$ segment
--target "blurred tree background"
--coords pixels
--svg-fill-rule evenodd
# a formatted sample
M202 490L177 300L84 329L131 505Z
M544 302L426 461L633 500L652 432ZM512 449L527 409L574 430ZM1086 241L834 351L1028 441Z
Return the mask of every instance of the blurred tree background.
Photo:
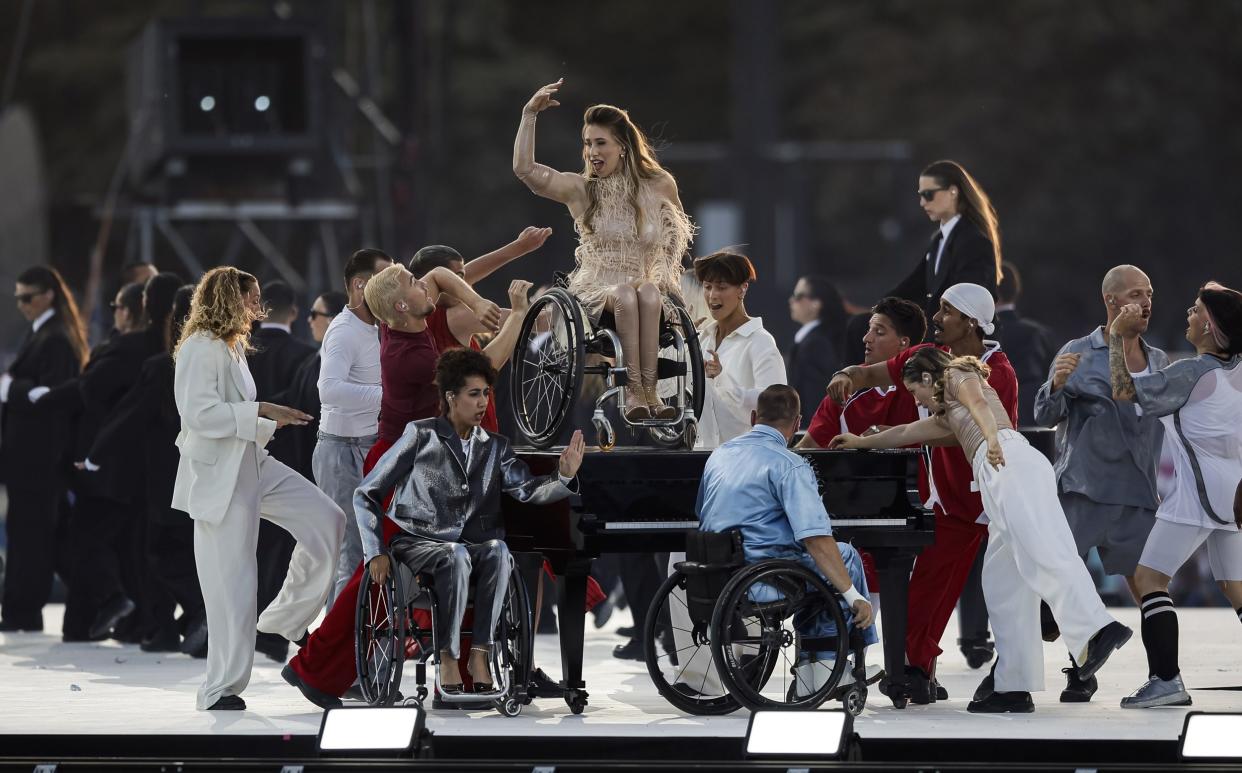
M836 279L852 302L870 304L918 261L932 232L913 196L920 167L941 157L959 160L984 184L1000 214L1004 252L1025 274L1024 310L1069 339L1101 321L1098 280L1113 263L1133 262L1149 272L1158 291L1152 339L1177 349L1193 290L1207 277L1242 286L1241 219L1242 3L1237 0L982 0L835 2L754 0L610 3L401 0L242 2L174 0L39 0L16 75L13 101L31 108L41 131L50 189L52 260L80 284L98 224L94 217L125 142L125 47L152 18L190 15L306 18L320 23L336 65L358 74L372 55L381 64L375 99L402 131L388 191L395 227L378 245L404 257L423 243L441 242L477 255L509 240L525 225L552 225L557 233L544 249L483 285L496 298L514 275L541 281L572 263L573 226L562 207L531 196L510 172L511 146L521 106L536 87L565 76L564 105L539 120L539 160L563 170L580 168L578 125L585 106L602 101L626 107L661 143L692 214L706 201L734 201L742 206L741 236L761 272L751 308L783 342L793 330L784 304L797 273L820 272ZM761 149L779 140L793 147L833 141L848 149L883 140L909 148L905 156L778 160ZM11 62L21 0L0 0L0 66ZM128 233L118 225L107 248L109 269L121 265ZM347 129L345 143L360 153L370 147L364 130ZM355 107L338 95L327 108L340 119ZM364 35L369 4L378 37ZM199 253L210 257L220 245L203 244Z

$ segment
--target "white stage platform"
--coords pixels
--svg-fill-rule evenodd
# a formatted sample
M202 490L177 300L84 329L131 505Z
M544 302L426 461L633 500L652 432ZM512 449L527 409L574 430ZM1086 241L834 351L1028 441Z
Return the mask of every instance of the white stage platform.
M50 634L0 634L0 735L223 735L314 736L322 714L279 678L279 665L257 655L253 678L245 694L248 712L195 712L194 697L205 663L177 654L149 654L117 643L65 644ZM955 647L956 621L951 623L944 641L939 678L950 694L950 701L898 710L873 688L865 711L854 727L864 739L950 739L991 738L1134 741L1176 740L1186 709L1122 710L1118 701L1145 680L1146 660L1138 634L1138 610L1124 607L1113 614L1135 629L1135 637L1099 673L1100 689L1090 704L1059 704L1058 699L1067 658L1060 644L1045 645L1048 690L1035 696L1037 711L1030 715L972 715L964 711L970 695L986 671L970 671ZM494 712L431 711L427 727L441 736L742 737L747 727L747 713L711 718L681 715L662 700L652 687L643 663L613 659L610 649L620 641L614 628L629 622L628 613L618 612L604 629L587 631L584 671L591 702L582 716L573 716L562 700L537 700L517 718L505 718ZM1237 653L1242 634L1230 609L1180 609L1183 674L1197 710L1242 711L1242 690L1215 689L1242 685ZM559 650L554 636L540 636L537 645L538 662L554 677L559 670ZM62 608L52 606L44 613L49 631L59 631Z

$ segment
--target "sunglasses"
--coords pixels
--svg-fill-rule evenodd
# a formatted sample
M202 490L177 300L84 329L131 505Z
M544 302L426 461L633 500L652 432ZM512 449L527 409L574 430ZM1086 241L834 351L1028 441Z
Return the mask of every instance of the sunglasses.
M931 188L917 191L917 195L922 198L923 201L928 202L932 201L938 192L947 190L947 187L939 187L935 188Z
M22 305L26 305L31 303L35 297L42 295L44 291L39 292L15 294L15 298L17 303Z
M309 313L309 318L313 321L320 317L328 318L332 318L336 315L331 313L326 312L322 312L315 310L311 310Z

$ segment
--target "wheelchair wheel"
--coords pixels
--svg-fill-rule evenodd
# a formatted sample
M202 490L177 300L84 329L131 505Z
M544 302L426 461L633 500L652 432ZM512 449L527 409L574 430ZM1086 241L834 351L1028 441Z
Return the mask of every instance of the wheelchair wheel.
M580 396L585 355L583 316L578 302L564 289L555 286L533 302L524 319L512 359L510 393L513 411L519 430L536 448L547 448L555 442Z
M505 716L516 716L521 706L531 701L528 691L533 665L534 633L532 621L532 614L524 582L516 568L511 573L506 602L502 609L500 627L497 633L497 641L501 643L494 659L508 672L509 695L498 707ZM515 701L518 707L514 713L509 713L509 701Z
M715 668L711 660L711 650L707 635L707 626L676 624L675 620L684 621L691 616L685 600L686 576L676 570L658 589L644 621L644 657L649 674L659 694L680 711L698 715L723 715L737 710L742 705L719 685L710 685L706 674L714 674ZM690 638L691 645L678 648L673 635L674 631ZM691 667L697 667L694 673L703 672L703 676L687 676Z
M710 630L712 651L723 683L732 695L748 709L814 709L827 699L846 673L848 648L847 626L840 605L840 596L816 573L793 561L767 560L747 567L734 576L723 590L714 612ZM836 628L834 660L830 673L817 686L795 671L800 649L813 645L818 651L829 645L820 640L813 643L798 635L794 626L825 615ZM762 681L757 678L760 669L769 670L771 677Z
M705 399L704 360L696 329L686 310L678 306L678 318L675 328L675 339L674 348L678 349L681 363L686 370L682 399L683 404L694 411L695 421L680 421L668 427L649 427L649 434L653 441L661 447L673 449L683 448L692 451L697 437L697 421L701 418ZM677 394L662 396L664 404L679 405Z
M407 615L402 586L397 567L393 566L385 583L377 586L365 570L363 580L360 584L356 618L356 667L364 700L374 706L391 706L398 697L406 644L405 640Z

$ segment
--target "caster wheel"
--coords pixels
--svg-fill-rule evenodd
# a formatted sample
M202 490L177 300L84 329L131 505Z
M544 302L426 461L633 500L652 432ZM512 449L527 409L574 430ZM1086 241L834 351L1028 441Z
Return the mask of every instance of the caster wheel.
M693 422L687 421L683 429L682 435L683 447L687 450L694 450L697 438L697 425Z
M508 698L498 703L498 709L503 716L510 717L516 717L521 713L523 704L514 698Z
M429 694L427 688L423 686L419 686L416 690L415 694L417 699L420 704L426 699Z
M842 699L843 707L850 715L856 717L860 715L865 707L867 694L867 691L865 687L854 686L849 689Z
M567 702L572 714L577 715L582 714L587 704L587 696L584 694L578 693L567 699Z
M597 444L601 451L606 452L613 450L616 444L616 435L610 423L605 419L593 419L593 423L596 431L596 436Z

